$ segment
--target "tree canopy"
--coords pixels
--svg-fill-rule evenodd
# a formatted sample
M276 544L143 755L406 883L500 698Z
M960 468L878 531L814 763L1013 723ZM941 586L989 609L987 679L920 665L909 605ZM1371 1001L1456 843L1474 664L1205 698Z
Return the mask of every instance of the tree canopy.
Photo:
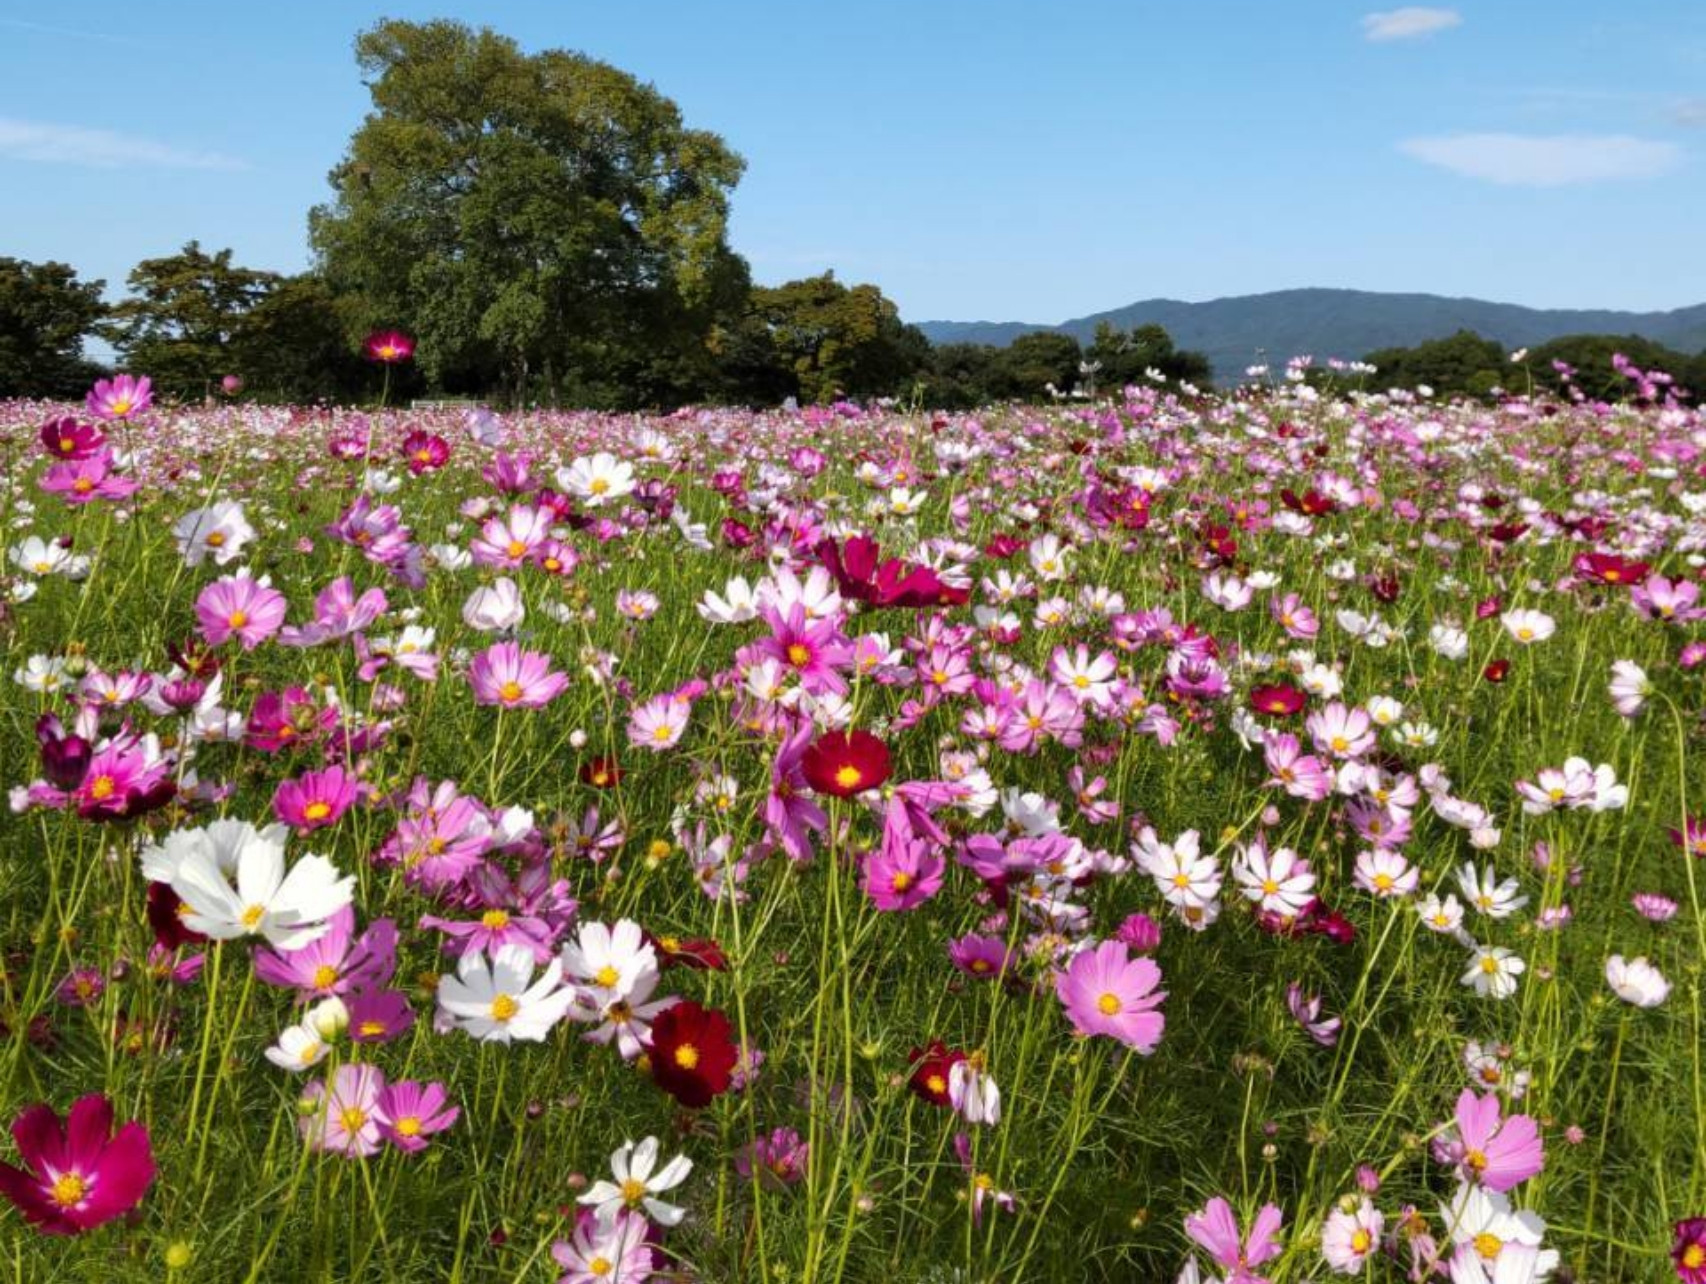
M35 396L71 397L81 393L100 368L83 358L83 341L107 310L101 298L105 281L79 281L74 267L56 261L34 263L10 257L0 257L0 397Z
M617 68L577 53L554 50L529 55L504 36L449 21L413 22L385 20L358 36L355 53L375 107L351 138L347 155L330 176L336 197L310 214L310 239L331 287L361 298L364 324L406 326L419 338L418 357L427 375L443 385L507 386L522 396L536 377L553 399L564 393L592 403L650 399L672 364L703 365L714 319L743 298L748 270L726 243L729 197L745 164L715 133L687 128L674 102Z

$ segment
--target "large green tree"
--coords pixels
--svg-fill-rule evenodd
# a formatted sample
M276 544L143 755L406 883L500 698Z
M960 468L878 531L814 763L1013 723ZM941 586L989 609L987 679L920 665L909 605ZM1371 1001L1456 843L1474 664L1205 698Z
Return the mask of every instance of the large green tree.
M829 272L771 287L753 288L742 320L717 338L734 399L758 403L789 396L816 402L903 392L907 381L928 363L929 345L922 332L901 322L897 306L872 284L844 285Z
M230 351L234 371L242 377L246 394L265 400L284 402L351 401L374 392L376 375L351 342L350 301L337 299L323 280L309 273L281 280L242 317L231 338ZM392 392L406 392L415 375L407 365L393 374Z
M687 128L674 102L615 67L574 52L551 50L529 55L504 36L451 21L384 21L357 36L356 57L374 104L330 178L336 196L310 215L310 238L331 288L360 299L359 323L398 326L418 336L418 358L428 376L445 388L506 388L516 398L567 398L593 404L642 404L670 400L692 381L683 371L709 369L708 343L715 320L737 308L747 283L746 267L726 246L728 199L744 163L716 134Z
M79 281L73 267L52 261L38 263L0 256L0 398L28 396L65 397L78 396L101 370L83 357L83 340L106 311L101 296L105 281Z
M1098 324L1085 359L1098 367L1090 374L1098 388L1115 390L1128 385L1143 383L1152 369L1173 381L1205 386L1212 380L1211 363L1203 353L1177 348L1170 333L1158 323L1147 323L1126 331L1105 321Z
M127 278L131 295L115 306L101 329L122 355L128 368L147 373L164 393L184 398L206 396L224 375L237 372L232 344L249 313L284 279L278 273L235 266L230 248L208 254L192 239L178 254L140 262Z

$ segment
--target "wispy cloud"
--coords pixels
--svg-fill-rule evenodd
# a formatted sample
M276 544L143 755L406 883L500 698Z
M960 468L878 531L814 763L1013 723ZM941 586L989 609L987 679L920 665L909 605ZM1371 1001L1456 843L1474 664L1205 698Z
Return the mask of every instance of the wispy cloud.
M1674 143L1625 135L1526 135L1502 133L1475 133L1404 140L1399 150L1415 158L1465 176L1503 184L1547 187L1604 181L1654 178L1675 169L1682 159L1683 150Z
M1671 119L1675 124L1690 128L1706 128L1706 98L1693 98L1678 101L1672 106Z
M1389 11L1369 13L1362 18L1361 23L1366 39L1372 42L1384 42L1419 38L1461 25L1462 17L1458 11L1448 8L1412 6Z
M228 170L248 168L244 161L215 152L194 150L118 132L64 124L0 117L0 158L65 164L98 168L135 167Z

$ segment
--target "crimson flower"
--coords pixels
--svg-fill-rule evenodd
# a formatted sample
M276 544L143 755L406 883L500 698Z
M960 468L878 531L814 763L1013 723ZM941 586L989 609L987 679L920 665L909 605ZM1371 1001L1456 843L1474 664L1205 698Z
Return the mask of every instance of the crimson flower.
M1483 670L1483 677L1485 681L1494 684L1499 684L1505 681L1510 668L1510 660L1501 658L1490 662Z
M1300 689L1287 683L1277 683L1253 688L1250 694L1250 707L1256 712L1279 716L1291 716L1301 712L1306 702L1306 694Z
M847 732L831 731L820 737L802 754L801 770L811 788L818 793L845 798L879 786L891 776L891 762L887 748L878 738L862 730Z
M949 1083L953 1066L966 1059L966 1054L962 1051L947 1048L939 1039L924 1048L913 1048L908 1057L914 1068L909 1080L909 1088L923 1100L939 1106L950 1106Z
M89 1094L74 1102L63 1124L51 1107L43 1103L26 1108L12 1123L12 1133L27 1171L0 1162L0 1193L46 1234L71 1235L97 1227L130 1211L140 1202L156 1173L148 1132L140 1123L128 1122L114 1134L112 1104L103 1094Z
M1644 581L1650 572L1650 565L1645 562L1628 560L1618 556L1598 553L1587 553L1576 556L1573 567L1577 574L1609 586L1635 586Z
M967 589L950 587L930 568L909 564L893 557L879 562L880 547L871 536L859 535L848 538L842 545L829 537L819 541L813 550L817 557L834 576L843 596L882 607L922 607L964 605L970 597Z
M738 1057L727 1016L685 999L664 1010L653 1022L650 1062L653 1080L685 1107L702 1108L727 1089Z
M411 359L415 349L415 340L399 331L382 331L369 336L364 345L364 352L369 359L385 364L397 364Z

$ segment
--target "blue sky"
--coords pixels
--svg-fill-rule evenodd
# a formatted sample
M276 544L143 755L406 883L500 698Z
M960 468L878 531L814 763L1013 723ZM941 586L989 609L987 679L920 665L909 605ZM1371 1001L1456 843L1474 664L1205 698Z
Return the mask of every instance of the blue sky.
M911 318L1059 320L1157 295L1193 300L1308 284L1472 295L1540 306L1673 307L1706 301L1701 221L1706 202L1706 5L1694 0L1467 0L1447 7L1336 3L953 0L816 4L806 0L436 3L299 0L273 5L0 0L0 255L62 259L117 286L133 263L196 238L251 265L291 271L308 265L304 217L368 103L350 52L353 34L379 17L449 16L506 32L528 48L576 48L651 81L680 104L690 124L719 131L749 162L734 199L733 243L766 283L823 270L879 284Z

